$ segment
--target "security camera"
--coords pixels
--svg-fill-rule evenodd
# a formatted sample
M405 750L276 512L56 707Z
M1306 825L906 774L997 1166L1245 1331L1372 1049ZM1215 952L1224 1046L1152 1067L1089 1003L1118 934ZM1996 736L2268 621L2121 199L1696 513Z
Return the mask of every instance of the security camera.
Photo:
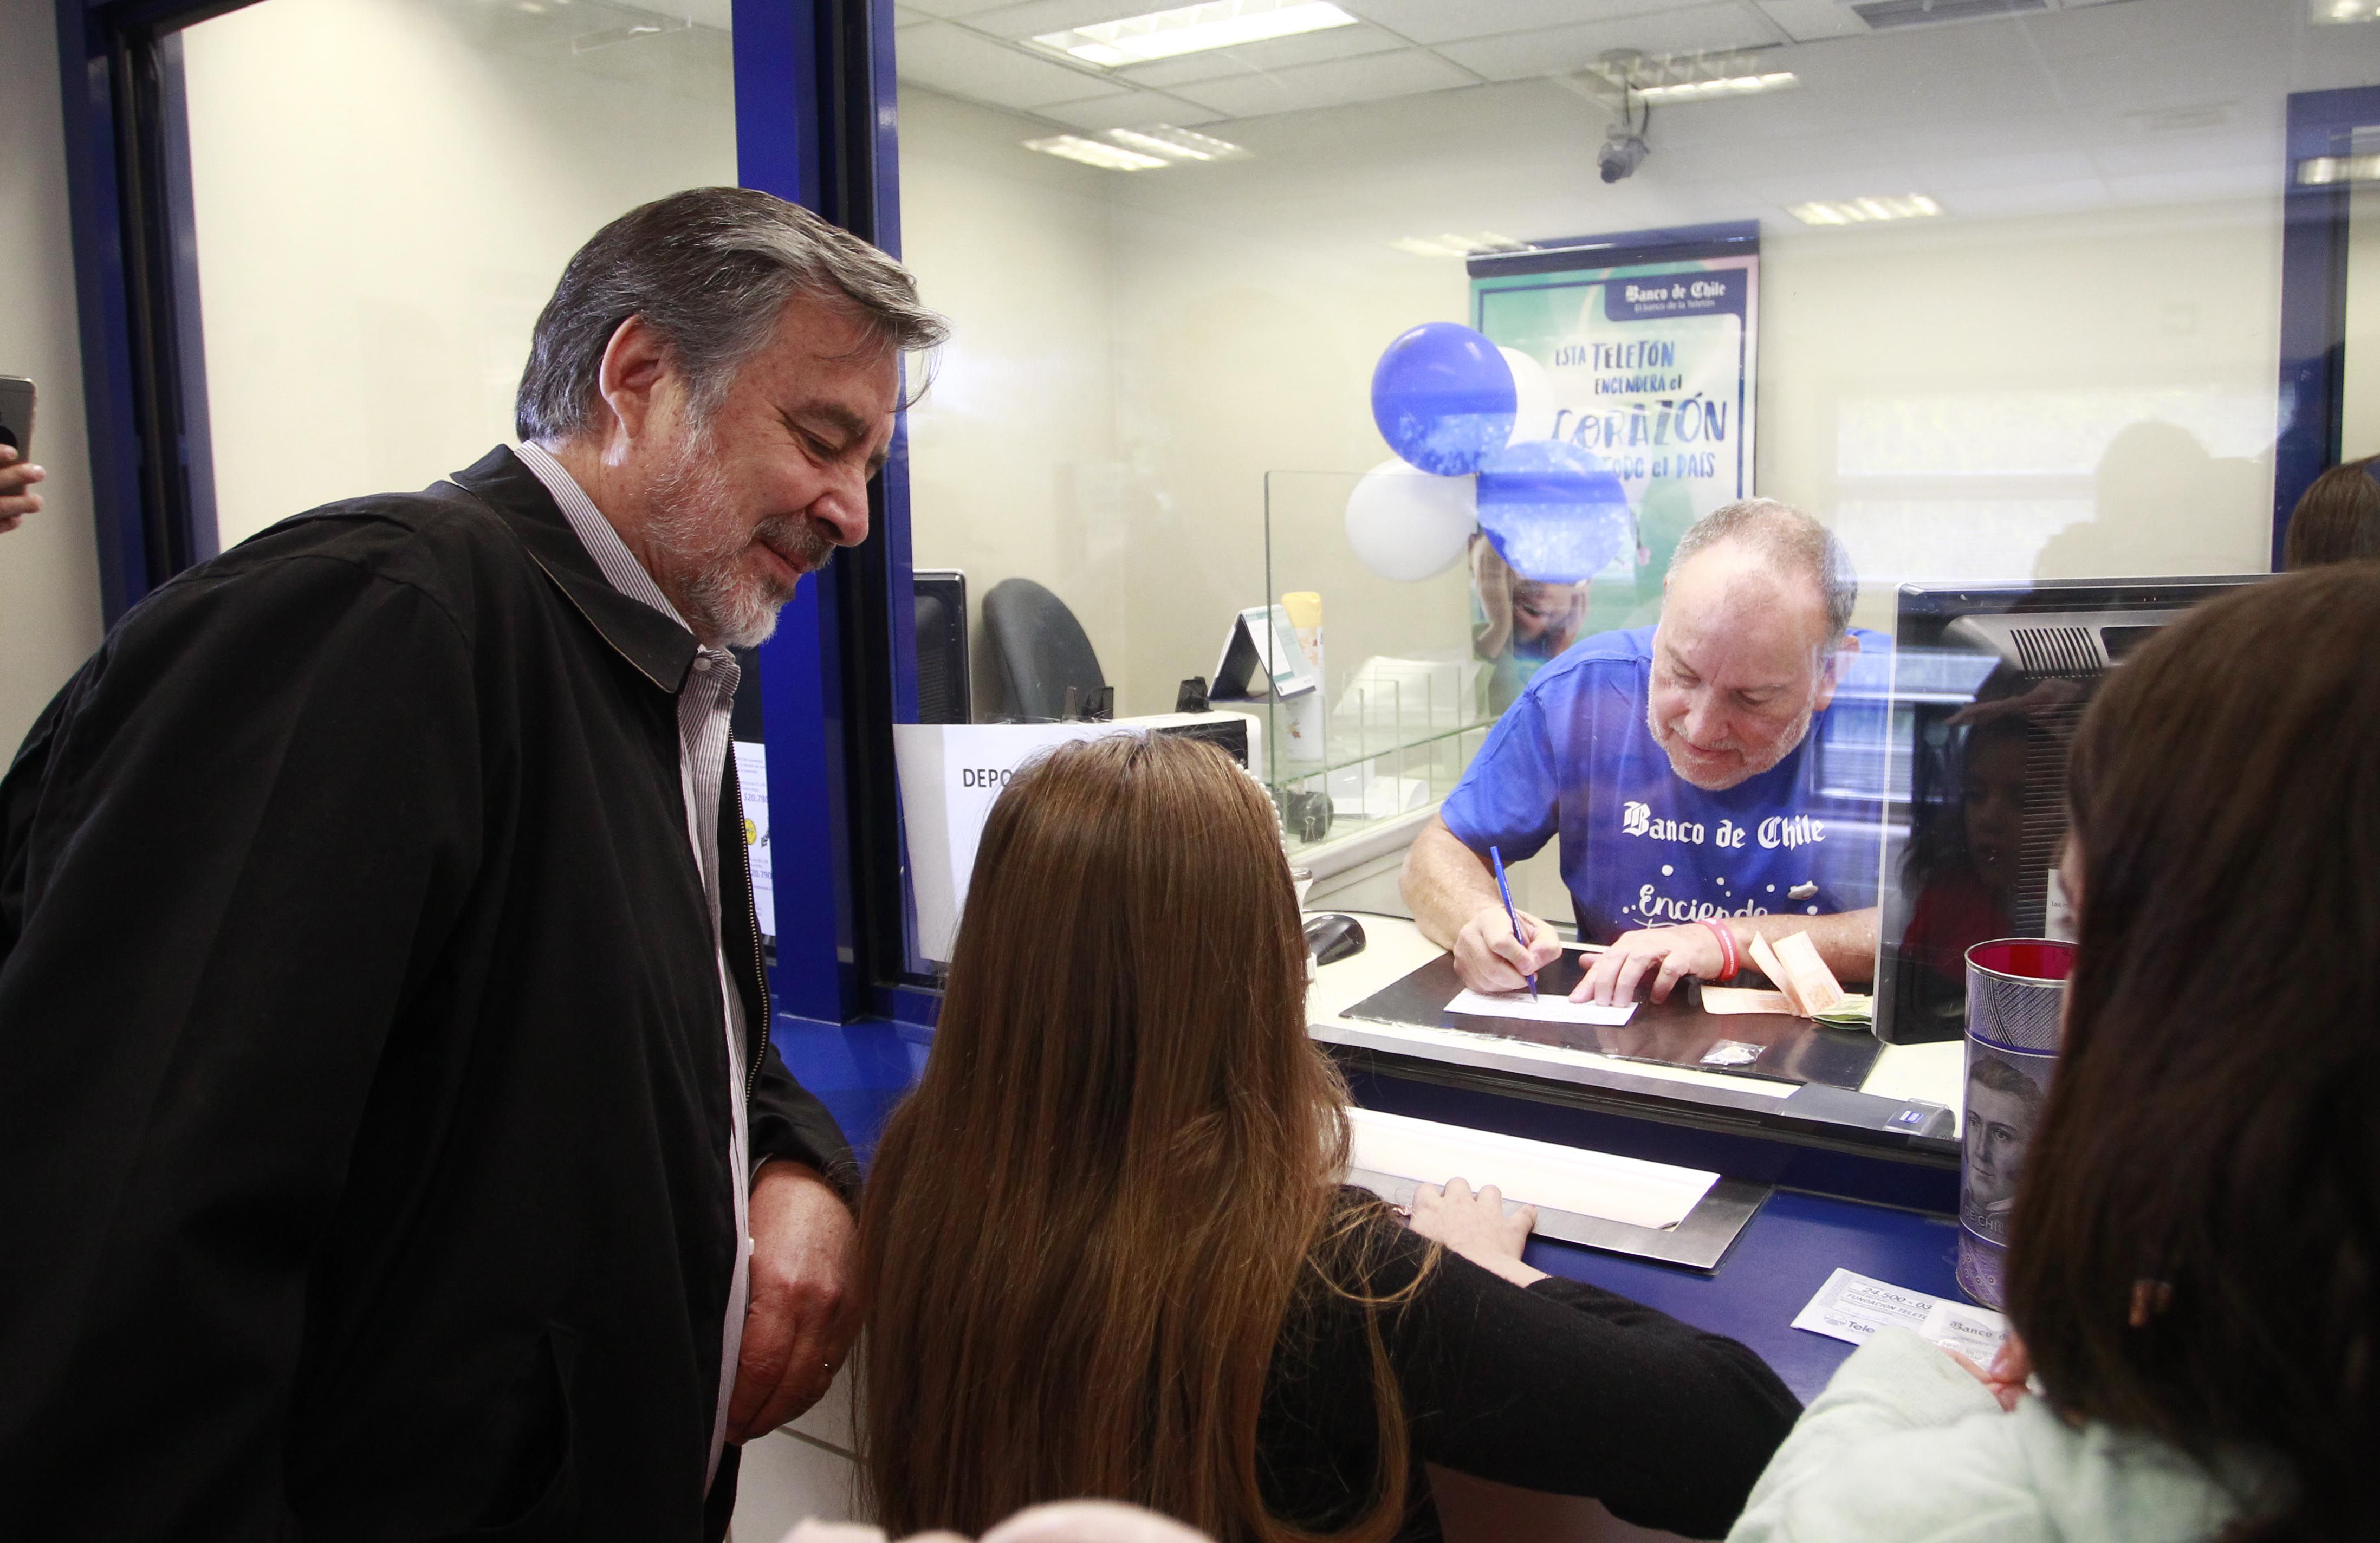
M1597 156L1601 179L1607 184L1616 183L1632 176L1638 168L1648 152L1648 147L1641 135L1631 131L1624 126L1614 125Z

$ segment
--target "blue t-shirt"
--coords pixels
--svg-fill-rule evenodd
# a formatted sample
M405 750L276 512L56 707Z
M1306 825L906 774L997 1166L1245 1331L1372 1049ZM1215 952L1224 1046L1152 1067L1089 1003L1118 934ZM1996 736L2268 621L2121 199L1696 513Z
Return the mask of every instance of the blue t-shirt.
M1831 914L1876 905L1881 851L1887 638L1864 629L1830 708L1815 715L1801 744L1775 767L1721 793L1703 791L1678 776L1646 724L1653 627L1587 637L1541 670L1501 718L1440 812L1452 834L1484 857L1494 844L1508 864L1533 855L1558 832L1561 868L1583 938L1608 942L1623 931L1729 915Z

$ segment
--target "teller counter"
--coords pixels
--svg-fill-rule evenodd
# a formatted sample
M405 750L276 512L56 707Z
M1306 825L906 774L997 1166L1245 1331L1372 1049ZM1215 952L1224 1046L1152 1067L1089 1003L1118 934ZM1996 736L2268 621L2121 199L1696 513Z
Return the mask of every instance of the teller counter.
M1883 1045L1857 1088L1840 1089L1735 1073L1695 1070L1504 1037L1350 1014L1444 954L1408 918L1359 913L1367 939L1364 951L1318 969L1307 1001L1310 1032L1341 1063L1360 1107L1464 1129L1715 1172L1749 1203L1750 1215L1711 1267L1700 1268L1547 1236L1543 1221L1527 1256L1539 1269L1603 1285L1755 1347L1804 1399L1814 1395L1852 1346L1790 1325L1837 1268L1955 1300L1957 1116L1962 1074L1961 1044Z

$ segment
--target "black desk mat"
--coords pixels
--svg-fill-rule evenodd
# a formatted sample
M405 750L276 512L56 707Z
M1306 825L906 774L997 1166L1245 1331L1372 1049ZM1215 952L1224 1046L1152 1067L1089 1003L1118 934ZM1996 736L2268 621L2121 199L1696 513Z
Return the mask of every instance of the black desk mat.
M1700 1008L1698 986L1685 981L1666 1003L1640 1002L1631 1023L1619 1027L1449 1013L1445 1005L1463 989L1451 956L1441 955L1345 1011L1345 1016L1376 1023L1450 1029L1642 1062L1797 1085L1812 1083L1854 1090L1862 1087L1881 1051L1881 1043L1868 1031L1833 1027L1787 1014L1712 1014ZM1581 953L1569 949L1539 973L1539 990L1542 996L1566 996L1584 976ZM1758 1058L1743 1065L1706 1065L1702 1057L1725 1040L1760 1047Z

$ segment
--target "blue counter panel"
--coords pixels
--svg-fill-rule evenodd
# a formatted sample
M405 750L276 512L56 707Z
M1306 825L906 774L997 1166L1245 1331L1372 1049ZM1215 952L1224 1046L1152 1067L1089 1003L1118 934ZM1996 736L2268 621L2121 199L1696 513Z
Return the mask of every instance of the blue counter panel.
M1525 1257L1539 1269L1614 1290L1696 1326L1738 1339L1758 1352L1805 1402L1816 1393L1852 1348L1847 1343L1788 1326L1834 1269L1844 1268L1910 1288L1956 1299L1953 1270L1957 1229L1949 1217L1781 1189L1768 1199L1713 1274L1606 1254L1550 1240L1533 1239ZM778 1015L773 1039L796 1078L828 1105L865 1159L870 1157L886 1116L923 1067L929 1031L880 1022L841 1027ZM1690 1162L1693 1154L1680 1151L1667 1160Z
M1843 1268L1918 1291L1962 1301L1953 1278L1957 1229L1952 1219L1783 1190L1770 1197L1712 1275L1594 1251L1550 1240L1533 1239L1524 1257L1536 1268L1610 1289L1701 1328L1737 1339L1755 1350L1806 1403L1854 1347L1789 1325L1836 1268Z

